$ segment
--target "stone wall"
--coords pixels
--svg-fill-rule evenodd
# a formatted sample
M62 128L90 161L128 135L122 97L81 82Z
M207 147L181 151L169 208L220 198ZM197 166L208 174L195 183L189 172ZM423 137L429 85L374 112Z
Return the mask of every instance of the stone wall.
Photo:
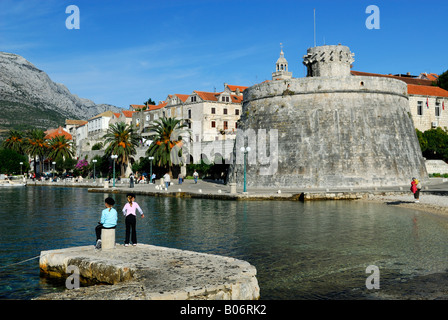
M262 170L268 165L258 162L260 151L269 154L269 150L263 151L262 146L252 145L248 156L247 186L292 188L296 187L358 187L407 185L413 176L427 177L426 170L409 109L406 84L398 80L385 78L340 76L336 77L314 77L266 82L247 88L244 94L243 109L239 127L242 131L252 129L256 132L261 129L278 131L277 155L270 158L278 158L277 169L269 174ZM243 164L231 165L230 181L234 181L233 170L237 184L243 184ZM235 149L236 159L240 151Z
M425 163L426 163L426 167L428 174L440 173L441 174L448 174L448 165L445 161L441 160L426 160Z

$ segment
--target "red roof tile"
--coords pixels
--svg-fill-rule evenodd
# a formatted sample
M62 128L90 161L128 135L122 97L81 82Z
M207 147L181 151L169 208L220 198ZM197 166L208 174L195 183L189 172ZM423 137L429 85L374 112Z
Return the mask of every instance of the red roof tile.
M227 86L230 90L234 92L235 90L236 92L237 87L240 91L241 92L242 92L249 87L245 86L241 86L233 85L227 85Z
M46 131L45 130L46 137L45 135L45 139L51 139L57 136L65 136L67 140L72 140L72 135L67 132L60 126L56 129L50 129Z
M202 100L207 101L218 101L217 97L219 94L220 93L208 92L198 91L194 91Z
M123 115L128 118L132 118L132 114L136 111L126 110L122 110Z
M187 98L188 100L189 95L185 94L174 94L180 99L181 99L182 102L186 102Z
M392 78L400 80L406 82L407 84L422 85L431 86L433 81L415 78L403 77L391 75L387 75L371 73L355 71L351 71L351 74L355 76L364 76L383 77Z
M416 85L408 84L408 94L418 95L427 96L448 97L448 91L445 90L439 87L433 86L428 86Z

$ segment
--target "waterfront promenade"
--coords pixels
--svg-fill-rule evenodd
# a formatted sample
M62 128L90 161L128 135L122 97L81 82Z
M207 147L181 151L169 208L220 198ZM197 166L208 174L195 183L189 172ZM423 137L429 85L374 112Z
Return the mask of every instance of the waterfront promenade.
M97 179L96 183L88 179L81 182L52 182L48 181L40 182L34 182L28 179L28 186L55 186L88 188L90 192L126 193L131 192L144 195L179 197L204 198L224 200L299 200L303 201L312 200L355 200L359 199L382 200L393 199L398 196L403 205L407 202L415 207L421 207L432 204L437 206L448 207L448 200L443 201L444 197L428 197L428 195L448 195L448 179L436 178L429 178L422 188L420 203L414 203L412 194L409 189L410 185L390 187L360 188L333 188L329 189L321 188L256 188L248 187L247 192L243 192L243 188L238 186L235 193L231 192L230 186L218 181L200 180L195 184L193 180L185 180L181 185L176 181L166 190L160 186L160 180L156 180L156 184L135 184L131 189L127 180L117 181L114 188L110 182L108 189L104 187L104 181Z

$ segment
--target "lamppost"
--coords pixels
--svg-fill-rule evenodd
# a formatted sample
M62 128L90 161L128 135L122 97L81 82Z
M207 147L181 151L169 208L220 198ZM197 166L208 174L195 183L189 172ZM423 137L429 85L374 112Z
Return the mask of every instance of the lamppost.
M53 165L53 183L54 181L55 167L56 162L53 161L52 163Z
M95 166L95 165L97 161L98 160L94 159L92 161L94 165L94 166L93 181L96 182L95 177L96 179Z
M113 160L113 187L115 187L115 162L118 157L118 155L112 155L111 157Z
M20 175L22 175L22 168L23 162L20 162Z
M243 192L246 192L246 166L247 156L248 152L252 149L249 147L241 147L240 149L243 153L244 151L244 185Z
M154 158L155 157L148 157L148 158L150 161L150 178L149 180L151 184L152 182L152 162Z

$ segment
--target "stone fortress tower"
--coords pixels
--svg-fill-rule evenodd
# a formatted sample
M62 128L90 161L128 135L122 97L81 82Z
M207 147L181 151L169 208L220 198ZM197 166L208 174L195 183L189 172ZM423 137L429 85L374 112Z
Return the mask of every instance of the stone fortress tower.
M409 185L412 177L424 179L428 176L409 110L406 83L396 79L373 77L351 76L350 71L354 56L347 47L338 44L309 48L302 61L307 68L307 78L283 78L273 75L273 79L253 86L245 90L241 117L239 122L234 154L234 163L230 166L229 181L243 185L243 157L240 146L248 146L252 149L247 155L247 187L302 188L329 188L391 186Z

